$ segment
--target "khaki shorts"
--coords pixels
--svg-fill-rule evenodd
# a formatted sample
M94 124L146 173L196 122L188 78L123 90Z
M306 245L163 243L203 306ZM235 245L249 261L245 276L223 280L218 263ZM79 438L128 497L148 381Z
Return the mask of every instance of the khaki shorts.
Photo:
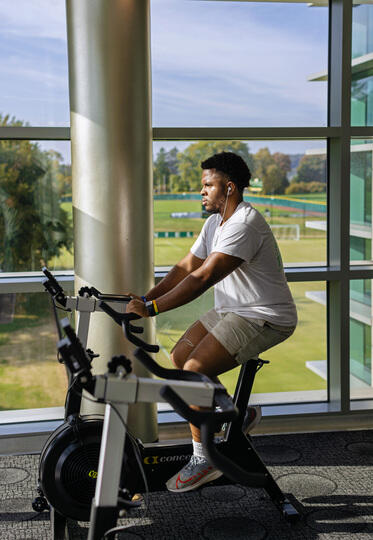
M293 334L295 326L289 327L281 326L270 323L261 319L252 319L242 317L232 312L224 313L219 313L212 309L200 318L200 321L203 325L236 360L238 364L242 364L251 358L255 358L262 352L280 343Z

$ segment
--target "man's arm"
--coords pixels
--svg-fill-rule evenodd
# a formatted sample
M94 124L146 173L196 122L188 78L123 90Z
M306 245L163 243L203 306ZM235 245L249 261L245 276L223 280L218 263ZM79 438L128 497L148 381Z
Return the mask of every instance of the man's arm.
M190 251L185 257L176 264L160 282L144 296L149 300L159 298L167 293L175 287L190 274L199 268L203 264L204 260L197 257L192 253Z
M218 252L213 252L205 259L201 265L176 283L175 286L162 295L155 298L158 309L160 313L173 309L190 302L199 296L213 285L222 280L239 266L244 261L240 258ZM136 313L143 317L148 317L147 310L143 302L135 299L128 304L127 311Z

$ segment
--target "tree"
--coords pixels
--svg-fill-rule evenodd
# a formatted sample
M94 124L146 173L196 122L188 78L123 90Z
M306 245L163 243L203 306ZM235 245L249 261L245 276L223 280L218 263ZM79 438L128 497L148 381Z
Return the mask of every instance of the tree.
M284 173L286 176L291 170L291 160L289 155L283 153L277 152L273 154L273 158L275 163Z
M239 141L199 141L188 146L184 151L178 154L179 166L180 182L188 187L188 191L200 191L201 187L201 162L214 154L219 153L224 151L229 152L233 152L241 156L248 166L250 170L253 170L254 163L253 158L249 151L249 147L246 143Z
M54 168L55 180L58 192L61 197L72 196L72 176L71 165L68 165L61 163L63 158L62 158L61 154L53 150L49 150L50 157L54 164Z
M292 182L286 189L285 194L295 194L316 193L322 193L326 191L326 184L319 182Z
M179 151L177 147L174 147L166 153L166 156L167 164L170 174L177 175L179 171L178 168L178 155Z
M263 192L266 194L283 194L288 185L288 182L286 174L277 164L272 164L268 166L264 175L262 178L263 186Z
M267 170L269 166L276 164L274 159L267 147L258 150L254 156L254 172L253 176L262 180L265 175Z
M166 192L167 181L169 176L169 171L167 165L166 150L162 147L160 149L154 162L153 173L153 184L156 192Z
M290 158L286 154L276 153L272 155L267 147L266 147L259 150L254 156L255 169L254 170L255 177L261 179L263 187L262 190L264 194L283 194L289 183L287 177L287 172L290 171Z
M181 179L180 175L175 174L171 174L169 179L170 187L171 192L187 192L189 187L185 180Z
M174 176L178 174L178 149L175 147L168 152L162 147L160 149L154 162L153 171L153 183L155 191L159 193L163 192L176 191L171 185L171 176Z
M42 151L38 144L28 141L2 140L0 144L0 241L2 245L0 252L0 267L2 271L39 270L41 265L46 263L54 256L58 256L63 248L70 250L72 246L72 224L67 212L61 208L59 200L60 196L55 175L59 170L61 156L57 153L53 152ZM0 116L0 126L23 125L21 121Z
M322 156L304 155L301 159L294 178L292 182L319 182L326 183L326 158Z

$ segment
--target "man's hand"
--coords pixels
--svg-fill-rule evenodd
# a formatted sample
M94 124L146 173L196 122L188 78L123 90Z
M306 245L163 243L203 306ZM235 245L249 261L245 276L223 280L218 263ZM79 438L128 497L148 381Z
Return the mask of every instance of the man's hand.
M149 314L142 299L140 297L136 297L127 304L126 309L126 313L134 313L144 318L149 317Z

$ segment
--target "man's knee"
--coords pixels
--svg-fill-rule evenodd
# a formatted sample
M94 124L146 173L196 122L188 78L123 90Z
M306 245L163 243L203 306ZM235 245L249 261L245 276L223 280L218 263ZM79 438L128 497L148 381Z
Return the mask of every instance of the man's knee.
M185 361L183 369L187 371L192 371L200 373L204 373L204 371L203 364L198 360L194 358L191 358Z
M183 352L175 346L172 350L170 356L171 360L175 367L179 369L183 369L187 356L181 353Z
M187 337L187 333L185 333L172 350L170 356L173 363L178 369L183 369L185 363L195 347L195 344Z

